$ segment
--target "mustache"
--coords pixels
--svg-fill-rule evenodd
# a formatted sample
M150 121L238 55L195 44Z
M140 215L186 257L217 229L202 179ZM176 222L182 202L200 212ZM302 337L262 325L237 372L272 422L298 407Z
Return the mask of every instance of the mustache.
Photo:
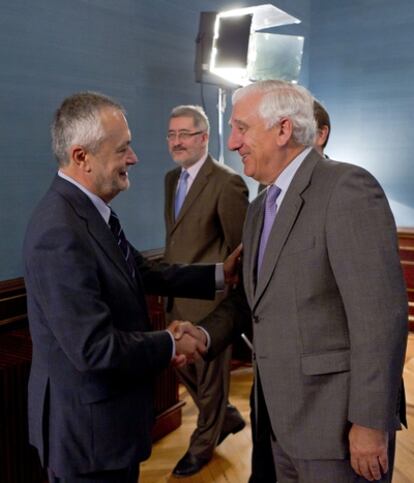
M182 146L178 145L180 146L177 146L173 148L173 152L186 151L186 149Z

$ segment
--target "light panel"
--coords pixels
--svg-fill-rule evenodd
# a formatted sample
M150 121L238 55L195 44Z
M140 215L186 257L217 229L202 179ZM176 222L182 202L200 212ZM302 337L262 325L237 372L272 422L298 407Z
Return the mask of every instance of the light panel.
M226 81L239 86L244 86L256 80L263 80L271 78L278 78L291 81L297 81L299 75L303 49L304 37L283 35L268 33L257 34L257 30L291 24L299 24L300 20L270 4L256 6L232 10L217 14L214 27L214 37L211 53L209 70L213 74ZM228 55L223 57L229 59L227 63L223 61L220 49L228 48L230 52L232 48L238 46L240 50L236 52L235 59L230 60ZM247 54L245 53L246 45L248 45ZM228 46L229 41L234 46ZM228 21L234 19L233 23Z

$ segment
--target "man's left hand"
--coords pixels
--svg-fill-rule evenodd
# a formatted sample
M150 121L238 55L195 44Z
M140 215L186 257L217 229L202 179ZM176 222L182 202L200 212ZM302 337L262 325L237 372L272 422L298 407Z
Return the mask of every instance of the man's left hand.
M237 248L227 257L223 264L223 267L225 283L230 287L235 286L239 283L239 269L241 261L242 248L242 244L239 244Z
M353 424L349 433L349 437L351 460L351 465L356 473L370 481L379 480L388 470L388 456L387 452L388 446L388 432Z

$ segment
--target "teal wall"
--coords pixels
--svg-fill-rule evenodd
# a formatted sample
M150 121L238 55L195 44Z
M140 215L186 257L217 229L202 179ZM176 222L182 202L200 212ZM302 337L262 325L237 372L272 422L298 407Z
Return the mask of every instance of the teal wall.
M133 138L133 145L141 162L130 172L131 188L116 199L114 204L121 217L129 239L141 250L164 246L163 207L163 179L165 172L173 166L166 148L165 137L168 114L172 107L181 103L201 103L200 86L194 80L195 41L201 11L214 11L232 8L236 5L235 1L166 0L14 0L9 2L1 1L0 18L0 86L1 92L0 115L0 280L22 276L21 246L26 224L32 209L49 185L56 168L50 147L49 127L53 113L64 97L79 90L96 90L113 96L125 105ZM217 156L216 121L216 87L206 87L204 94L207 112L212 122L211 152ZM299 17L307 2L303 0L283 2L290 13ZM238 158L227 160L241 170ZM248 1L238 1L237 6L248 6Z
M49 127L54 111L64 97L78 90L97 90L113 96L126 106L135 149L141 162L131 171L131 189L117 198L114 204L121 217L129 239L140 249L162 247L164 242L163 213L163 176L173 166L164 143L169 110L179 103L201 103L200 86L194 80L195 39L201 11L221 10L253 4L247 1L204 0L14 0L1 2L0 19L0 228L0 280L22 276L21 245L27 220L34 205L48 187L56 168L50 148ZM398 224L414 226L413 170L409 168L409 151L414 149L410 128L413 110L413 97L410 87L414 65L412 58L414 4L409 0L384 1L380 0L281 0L271 3L302 19L302 24L278 30L306 36L301 81L323 100L331 113L334 126L328 152L331 156L365 166L379 178L390 198ZM216 121L216 87L204 88L206 109L212 123L211 152L217 156ZM241 172L238 155L226 152L226 162ZM250 183L252 191L256 191L256 183Z
M414 171L412 158L414 150L413 124L414 118L414 52L414 3L410 0L312 0L311 23L309 50L310 64L308 86L314 94L322 100L331 115L333 127L332 137L327 148L328 156L363 166L375 175L384 188L399 226L414 226Z

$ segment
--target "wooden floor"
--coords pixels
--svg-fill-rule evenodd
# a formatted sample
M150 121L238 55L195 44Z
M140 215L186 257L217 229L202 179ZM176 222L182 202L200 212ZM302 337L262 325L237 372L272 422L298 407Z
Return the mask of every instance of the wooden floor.
M394 472L393 483L414 483L414 333L410 333L408 342L406 360L404 371L404 380L406 392L407 404L407 408L408 430L404 429L398 433L397 438L396 466Z
M249 421L249 395L252 378L251 368L241 368L232 372L230 400L241 412L247 423L246 428L236 435L230 435L216 450L213 459L201 472L191 477L178 479L172 476L171 472L176 463L185 452L188 445L189 437L195 426L197 413L196 409L187 393L183 390L182 396L186 403L183 409L183 423L181 427L154 445L153 453L150 459L141 465L141 474L140 483L163 483L167 482L204 483L246 483L250 474L251 432ZM414 333L410 338L404 375L407 393L409 430L404 430L398 433L396 461L393 483L414 483Z
M140 483L163 483L167 482L204 483L238 483L247 482L250 472L251 432L249 421L249 397L252 381L252 368L240 368L232 372L230 401L237 407L242 414L247 424L243 430L235 435L230 435L215 451L212 461L198 473L192 477L182 478L176 478L171 475L172 470L177 462L187 450L190 436L196 425L197 412L196 408L187 392L183 389L182 398L186 403L183 409L183 423L179 428L156 443L153 448L152 457L141 465L141 472Z

